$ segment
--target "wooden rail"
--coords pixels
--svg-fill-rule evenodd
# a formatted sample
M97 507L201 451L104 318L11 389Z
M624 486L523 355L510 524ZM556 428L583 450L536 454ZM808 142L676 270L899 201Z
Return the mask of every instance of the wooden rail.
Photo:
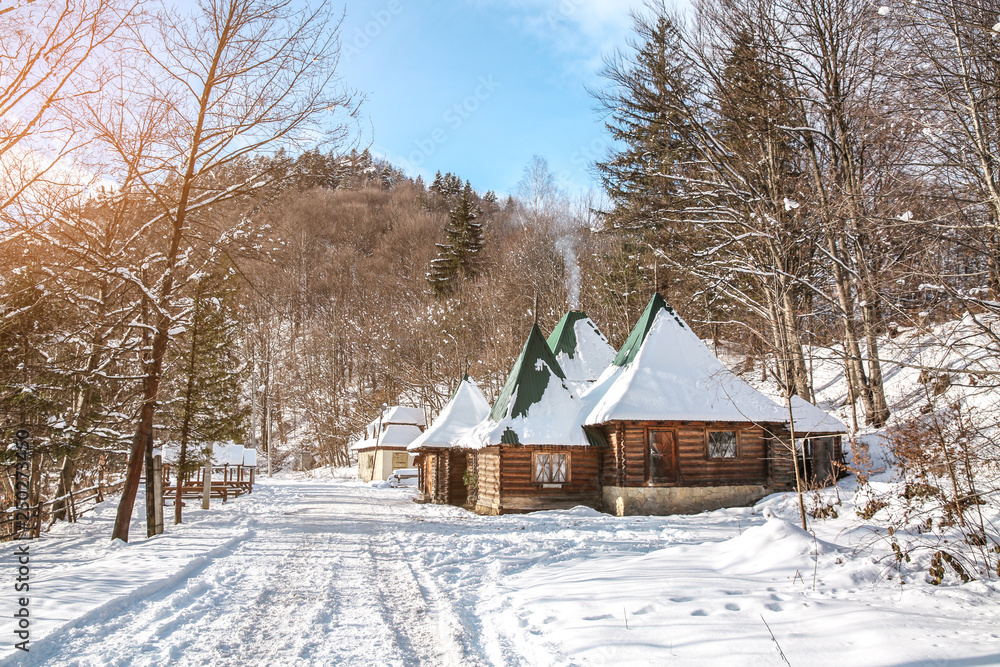
M222 499L224 503L245 493L252 493L256 472L256 467L224 465L222 466L213 466L209 497ZM204 468L199 468L196 475L185 476L181 483L181 499L199 499L203 497L204 483ZM170 464L163 464L164 488L164 501L176 499L177 487L176 478L171 485L170 478L172 470ZM217 478L221 472L221 480Z
M53 516L53 507L57 502L66 501L62 511L69 522L76 522L79 517L92 510L109 495L120 492L124 485L124 480L113 484L95 486L70 492L63 497L52 499L26 509L7 509L0 518L0 541L10 541L19 536L17 529L18 525L27 525L27 530L21 533L36 538L43 532L47 532L54 522Z
M42 532L47 532L55 522L52 509L57 502L66 501L61 511L68 522L76 522L79 517L92 510L109 495L121 492L125 484L123 480L112 484L103 484L73 491L59 498L55 498L25 509L9 508L0 513L0 542L10 541L21 536L38 538ZM213 467L210 497L221 499L224 503L231 499L252 491L256 475L256 467L224 465ZM183 499L201 499L203 491L203 469L199 469L197 476L184 480L181 491ZM170 465L163 464L164 484L164 500L173 500L176 496L176 485L169 485ZM18 526L26 526L24 530L18 532Z

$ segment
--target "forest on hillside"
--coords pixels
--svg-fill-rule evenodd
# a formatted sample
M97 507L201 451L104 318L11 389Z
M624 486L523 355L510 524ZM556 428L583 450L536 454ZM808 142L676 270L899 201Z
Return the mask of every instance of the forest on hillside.
M458 174L440 173L428 184L354 144L351 128L360 106L337 80L337 14L262 0L204 2L192 17L120 0L89 0L67 5L22 3L0 13L0 353L0 417L5 436L25 427L33 434L46 498L122 477L133 500L145 454L164 442L180 443L188 470L202 463L205 443L227 439L261 446L279 466L348 465L348 443L386 402L440 408L465 372L493 399L534 318L548 331L567 309L582 307L617 347L655 289L706 339L725 344L790 393L812 398L808 346L838 349L861 419L878 428L891 417L883 386L878 340L900 328L974 314L993 346L1000 342L993 317L1000 309L1000 15L991 0L928 0L874 4L865 0L697 0L685 15L655 1L635 15L632 40L605 58L601 86L592 92L614 146L594 167L603 193L579 198L559 191L543 157L534 158L508 197L480 191ZM7 506L13 498L10 459L3 478Z

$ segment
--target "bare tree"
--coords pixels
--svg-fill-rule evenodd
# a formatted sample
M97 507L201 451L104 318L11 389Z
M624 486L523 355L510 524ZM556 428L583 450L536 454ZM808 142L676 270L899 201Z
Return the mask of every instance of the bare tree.
M97 62L126 27L134 23L139 3L119 0L67 0L46 3L16 0L0 9L0 132L0 219L7 232L18 232L45 208L44 201L32 202L33 197L45 198L43 191L63 199L81 188L58 188L58 194L53 194L50 185L86 184L87 176L67 159L90 139L82 126L79 112L82 100L99 90L107 78Z
M327 9L297 8L287 2L259 0L207 0L190 16L166 10L159 15L156 29L137 33L135 57L141 65L133 74L143 86L129 91L128 104L158 110L160 133L117 133L104 135L109 152L136 174L133 190L125 195L150 199L154 207L143 228L163 236L151 244L144 277L132 272L130 277L144 293L149 309L150 348L144 365L143 401L133 438L123 496L119 506L113 537L126 541L145 450L149 446L165 354L173 328L183 312L175 297L199 261L212 261L216 251L246 231L232 220L247 221L252 209L232 210L240 198L260 190L275 178L274 161L259 158L286 147L340 140L345 130L334 112L351 110L351 98L340 90L335 72L339 52L337 40L338 19ZM226 217L218 216L220 207L228 208Z

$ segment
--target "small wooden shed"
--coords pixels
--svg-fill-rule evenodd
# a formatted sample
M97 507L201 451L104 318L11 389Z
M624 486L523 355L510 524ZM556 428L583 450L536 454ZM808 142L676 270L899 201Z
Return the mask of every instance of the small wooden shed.
M794 438L801 456L804 478L811 486L824 486L832 484L843 474L844 466L843 436L849 432L848 427L838 419L816 406L797 396L791 396L792 420L793 428L779 434L782 440L791 440L793 430Z
M430 427L408 446L408 451L417 455L419 501L464 506L470 503L470 491L474 502L475 478L475 455L460 446L462 439L490 413L490 406L477 384L465 375L449 401ZM470 470L470 457L473 463Z
M485 514L496 514L568 508L583 504L598 509L601 503L600 473L601 451L591 443L580 425L579 416L583 402L567 385L565 375L535 323L488 417L462 441L471 449L475 449L478 480L476 511Z

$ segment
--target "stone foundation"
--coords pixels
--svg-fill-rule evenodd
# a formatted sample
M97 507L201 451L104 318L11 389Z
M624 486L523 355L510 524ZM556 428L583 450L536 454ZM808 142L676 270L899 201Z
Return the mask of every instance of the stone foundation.
M751 505L765 496L769 492L763 485L741 485L736 486L686 487L603 487L604 511L618 516L635 515L655 515L688 514L728 507Z

